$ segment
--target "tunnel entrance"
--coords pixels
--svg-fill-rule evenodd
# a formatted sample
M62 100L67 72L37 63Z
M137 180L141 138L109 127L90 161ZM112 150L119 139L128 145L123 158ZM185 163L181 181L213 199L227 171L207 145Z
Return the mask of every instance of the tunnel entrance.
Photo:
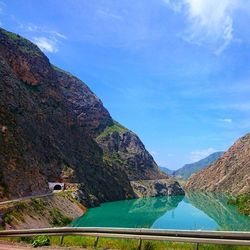
M49 188L52 192L55 191L59 191L64 190L65 186L65 184L64 183L56 182L49 182L48 185L49 183Z
M62 189L61 185L57 184L58 185L55 185L53 190L55 191L62 190Z

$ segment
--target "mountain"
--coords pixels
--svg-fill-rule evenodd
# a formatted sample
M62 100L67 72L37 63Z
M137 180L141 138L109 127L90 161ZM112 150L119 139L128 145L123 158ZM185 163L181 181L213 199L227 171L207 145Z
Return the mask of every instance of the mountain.
M212 164L222 155L223 155L224 152L216 152L212 154L211 154L205 158L197 162L185 165L179 169L175 171L174 171L173 175L181 177L184 179L188 179L191 175Z
M236 195L246 193L250 193L250 133L249 133L239 139L230 147L228 151L221 156L219 160L207 168L204 169L190 177L186 185L186 189L195 190L231 193Z
M16 34L0 29L0 149L0 200L30 195L47 193L49 189L48 182L62 182L66 184L66 188L74 186L77 190L79 198L85 205L91 206L100 202L137 197L129 181L169 178L160 171L153 158L146 149L137 135L113 120L109 113L100 100L89 88L86 84L72 75L52 65L47 58L36 45Z
M160 165L160 170L168 175L172 175L174 172L175 171L165 167L162 167Z

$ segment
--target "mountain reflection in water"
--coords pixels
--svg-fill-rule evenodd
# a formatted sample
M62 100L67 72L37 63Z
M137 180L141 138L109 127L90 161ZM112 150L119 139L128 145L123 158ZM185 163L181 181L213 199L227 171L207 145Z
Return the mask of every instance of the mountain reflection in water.
M72 226L76 227L78 226L93 227L91 226L102 227L115 227L138 228L150 228L153 223L156 220L164 214L172 210L177 207L184 197L185 196L165 197L149 197L145 198L104 203L99 207L89 209L87 213L73 222L72 221Z
M239 214L236 207L227 204L227 196L220 194L206 193L190 192L183 196L161 197L151 197L138 199L104 203L99 207L89 209L85 215L75 220L71 225L75 227L115 227L138 228L176 229L197 230L219 230L250 231L250 218L246 216Z

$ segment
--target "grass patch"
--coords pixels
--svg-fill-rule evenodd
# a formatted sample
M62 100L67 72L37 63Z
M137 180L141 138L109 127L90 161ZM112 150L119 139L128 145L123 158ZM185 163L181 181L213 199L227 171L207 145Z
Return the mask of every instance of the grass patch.
M231 205L235 205L240 213L244 214L245 215L250 216L250 195L248 194L243 194L241 195L240 195L234 198L230 198L227 203Z
M45 205L43 201L41 200L43 199L36 198L32 198L30 199L31 203L30 206L39 214L43 215L44 214L44 210L46 206Z
M71 219L63 215L60 211L56 209L52 209L49 213L50 213L51 221L51 225L58 227L68 225L71 221Z
M104 238L100 238L96 249L111 249L134 250L138 250L138 240L130 239L120 239ZM169 250L194 250L194 243L180 243L164 241L142 241L142 250L163 250L161 249ZM95 237L65 236L63 242L63 246L71 247L74 246L81 247L85 247L91 249L95 249L93 248L95 240ZM231 246L225 245L203 244L199 244L199 249L202 250L249 250L249 246ZM60 237L54 236L50 237L49 236L51 245L59 245Z
M37 236L32 243L33 248L34 247L49 246L50 244L50 240L48 236L46 236L40 235L42 236Z
M15 219L20 221L24 221L24 218L22 212L27 208L27 204L24 202L17 202L13 208L5 213L2 218L4 224L11 224L11 222Z
M113 154L109 154L105 152L103 154L103 161L106 162L111 162L109 163L115 162L121 165L121 164L125 163L124 162L121 158L118 152L112 153Z
M61 73L67 74L69 76L74 76L69 72L64 70L52 64L51 63L52 68L56 71L60 72Z
M73 247L82 247L90 249L97 249L101 250L108 249L137 250L138 248L138 240L132 239L125 239L103 238L99 238L98 247L94 248L95 237L75 236L65 236L63 240L63 246L72 248ZM195 243L181 243L165 241L148 241L144 240L146 241L142 241L142 250L191 250L195 249ZM60 242L61 236L38 236L36 237L28 237L6 238L2 239L7 241L24 242L30 244L38 244L35 246L43 246L40 244L44 244L54 246L58 246ZM249 250L249 246L234 246L226 245L204 244L199 244L199 250Z
M24 38L19 35L12 32L9 32L5 30L1 29L1 32L8 37L8 39L12 41L16 46L18 46L23 53L35 56L41 56L42 54L36 45L33 44L28 40Z
M20 35L10 32L3 30L2 31L9 39L13 40L17 40L21 39Z
M97 141L101 139L102 138L106 137L106 136L111 134L115 132L122 133L124 133L128 131L128 129L127 129L117 122L115 121L112 122L114 123L110 126L106 127L106 128L96 139Z

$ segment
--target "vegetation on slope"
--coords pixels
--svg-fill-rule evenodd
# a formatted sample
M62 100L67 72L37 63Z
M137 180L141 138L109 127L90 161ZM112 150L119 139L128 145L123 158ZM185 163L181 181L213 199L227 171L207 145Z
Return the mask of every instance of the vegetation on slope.
M112 133L116 132L120 133L124 133L128 131L128 129L127 129L117 122L115 121L112 122L114 123L110 126L106 127L104 131L99 135L98 136L96 139L97 141L102 138L106 137L106 136L111 134Z
M110 126L106 127L104 131L100 134L97 136L96 140L97 142L101 141L101 140L115 132L122 133L126 133L124 132L129 131L127 129L117 122L115 121L112 122L114 123ZM110 152L104 151L103 154L103 158L104 162L113 164L111 163L123 164L123 160L121 158L119 153L117 152Z
M250 216L250 195L248 194L243 194L236 197L237 198L232 198L228 200L228 204L234 205L237 206L238 211L243 214L249 216Z
M8 38L8 39L12 40L15 45L18 46L23 53L28 53L30 55L38 56L42 56L42 55L38 49L37 46L31 43L26 39L17 34L1 29L2 33L6 35Z
M57 226L63 226L68 225L71 221L77 217L81 216L86 210L77 200L73 198L70 192L61 192L48 197L34 198L29 199L12 203L12 204L1 205L0 212L3 214L2 219L2 227L5 228L10 226L15 229L20 228L40 227Z
M174 172L175 171L165 167L160 167L160 170L168 175L172 175Z

